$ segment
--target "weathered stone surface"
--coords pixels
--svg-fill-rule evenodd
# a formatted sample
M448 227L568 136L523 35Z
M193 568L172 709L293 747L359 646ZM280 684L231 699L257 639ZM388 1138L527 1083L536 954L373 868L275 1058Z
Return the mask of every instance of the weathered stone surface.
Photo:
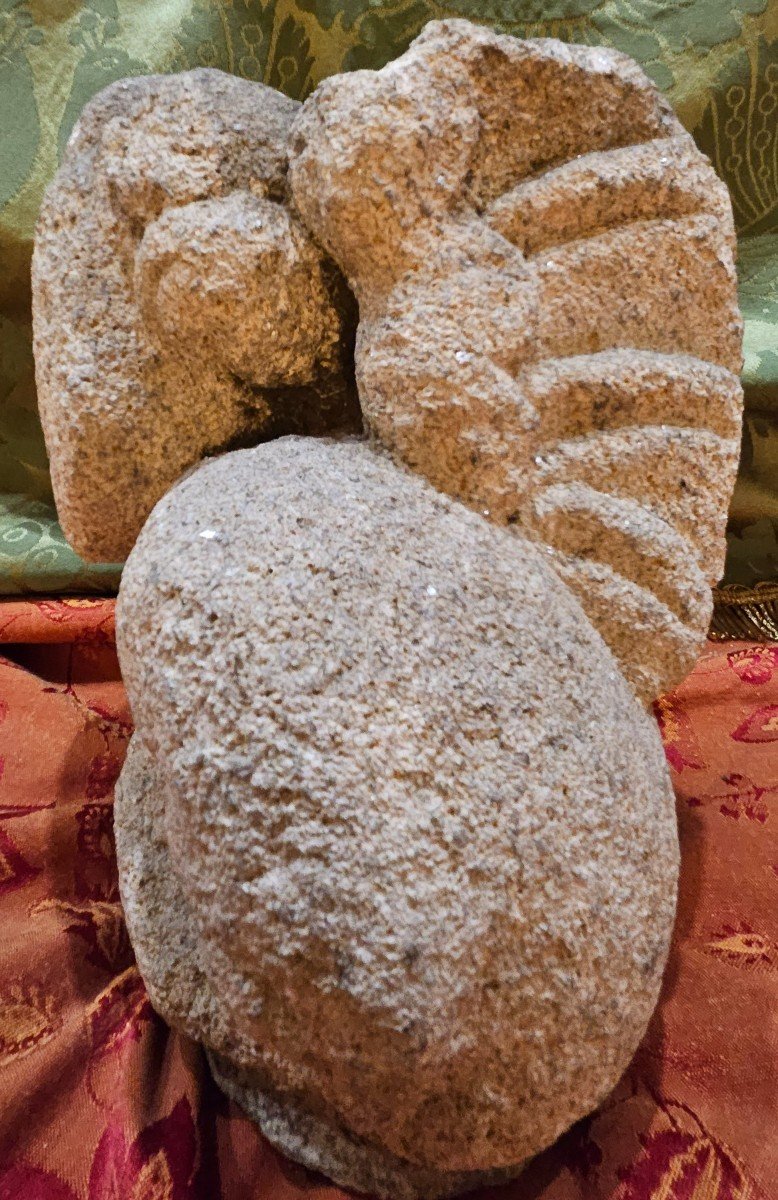
M290 207L286 190L286 138L297 104L274 90L209 69L169 76L129 79L108 87L87 105L70 141L61 168L46 195L38 226L33 267L33 297L37 386L59 516L69 542L88 560L119 560L126 555L151 507L187 468L208 453L292 431L308 433L362 428L352 378L353 302L337 271L321 254Z
M134 946L153 1001L171 1021L209 1046L217 1076L283 1149L344 1183L393 1198L447 1194L511 1171L605 1097L633 1054L656 1001L672 924L678 855L674 804L657 729L631 692L609 650L537 547L447 497L360 441L286 438L206 462L177 484L152 512L124 569L118 615L118 644L137 731L116 799L116 828L122 892Z
M345 273L360 302L356 365L361 404L373 435L398 459L498 523L513 524L551 548L552 560L614 652L639 695L648 700L688 672L709 624L711 587L723 569L725 519L739 452L741 336L733 261L733 224L727 191L639 66L619 52L546 40L519 41L457 20L431 23L404 56L380 70L337 76L322 82L294 119L289 177L299 213Z

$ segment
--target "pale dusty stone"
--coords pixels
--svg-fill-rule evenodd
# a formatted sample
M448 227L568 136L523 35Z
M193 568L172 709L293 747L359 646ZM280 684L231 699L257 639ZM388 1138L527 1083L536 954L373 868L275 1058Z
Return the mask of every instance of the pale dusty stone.
M398 459L498 523L513 524L548 547L550 558L616 654L638 694L647 701L688 672L708 628L711 587L723 570L725 516L739 456L741 323L737 308L732 215L726 189L637 63L614 51L547 40L518 41L456 19L429 24L405 55L378 72L360 71L324 80L294 119L289 178L298 209L311 230L343 269L360 303L356 366L361 405L372 434Z
M137 730L117 798L116 825L122 892L134 947L153 1000L168 1019L209 1046L217 1077L284 1150L346 1184L393 1198L444 1195L511 1172L604 1098L628 1064L655 1005L672 926L678 856L674 803L657 728L632 694L612 655L542 553L522 536L496 527L360 441L286 438L206 462L177 484L152 512L124 569L118 613L118 645Z
M224 1004L220 1004L203 971L192 912L170 860L165 832L161 785L153 760L138 737L132 738L116 792L116 844L121 867L121 892L126 922L149 995L155 1009L173 1026L205 1045L212 1071L221 1088L259 1124L266 1137L290 1157L317 1171L395 1200L458 1193L483 1183L498 1183L515 1175L515 1168L468 1172L444 1172L410 1163L377 1146L369 1144L324 1116L317 1116L288 1093L274 1092L272 1081L264 1077L251 1043L238 1032Z
M324 258L289 205L286 188L286 137L298 104L272 89L210 70L198 70L167 77L153 76L114 83L87 105L71 138L62 165L45 198L37 231L33 267L33 305L37 387L59 516L69 542L88 560L117 560L125 557L150 509L184 471L206 454L290 432L316 433L362 427L353 384L353 301L334 266Z

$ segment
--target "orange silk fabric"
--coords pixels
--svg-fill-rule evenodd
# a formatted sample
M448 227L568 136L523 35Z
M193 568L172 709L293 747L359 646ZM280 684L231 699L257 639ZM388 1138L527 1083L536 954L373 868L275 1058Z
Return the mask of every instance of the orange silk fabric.
M213 1086L199 1048L165 1026L152 1010L133 960L119 903L112 833L112 792L132 728L113 643L113 601L4 602L0 611L0 736L0 1200L334 1200L344 1193L282 1158ZM709 647L689 680L656 706L677 791L683 857L678 922L661 1004L630 1070L600 1111L574 1128L512 1185L479 1194L505 1200L774 1200L778 1195L778 645L732 643Z

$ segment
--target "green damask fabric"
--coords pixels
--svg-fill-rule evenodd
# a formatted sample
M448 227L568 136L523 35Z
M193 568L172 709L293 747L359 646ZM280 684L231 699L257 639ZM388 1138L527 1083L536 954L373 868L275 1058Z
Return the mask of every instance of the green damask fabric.
M85 566L70 550L57 527L36 403L31 349L29 268L35 219L42 195L84 102L109 82L126 75L213 66L276 86L296 98L304 98L321 79L337 71L380 66L401 53L429 19L461 15L518 36L554 36L569 41L612 45L636 57L663 90L730 188L741 240L740 264L746 332L747 415L742 469L732 508L728 576L739 583L778 577L778 0L451 0L135 0L0 0L0 592L112 589L118 568Z

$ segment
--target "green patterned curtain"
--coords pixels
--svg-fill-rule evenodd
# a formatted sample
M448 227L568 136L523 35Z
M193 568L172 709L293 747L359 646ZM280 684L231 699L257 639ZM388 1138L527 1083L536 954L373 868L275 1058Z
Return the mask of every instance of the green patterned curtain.
M741 296L746 323L746 416L741 473L731 511L728 579L743 586L778 577L778 0L456 0L448 5L419 0L0 0L0 593L112 590L118 580L118 568L86 566L68 548L56 523L43 440L37 415L31 347L29 270L35 220L43 191L83 104L109 82L126 75L213 66L276 86L296 98L304 98L321 79L337 71L380 66L401 53L429 19L461 15L518 36L555 36L567 41L608 44L635 56L664 91L730 188L740 237Z

